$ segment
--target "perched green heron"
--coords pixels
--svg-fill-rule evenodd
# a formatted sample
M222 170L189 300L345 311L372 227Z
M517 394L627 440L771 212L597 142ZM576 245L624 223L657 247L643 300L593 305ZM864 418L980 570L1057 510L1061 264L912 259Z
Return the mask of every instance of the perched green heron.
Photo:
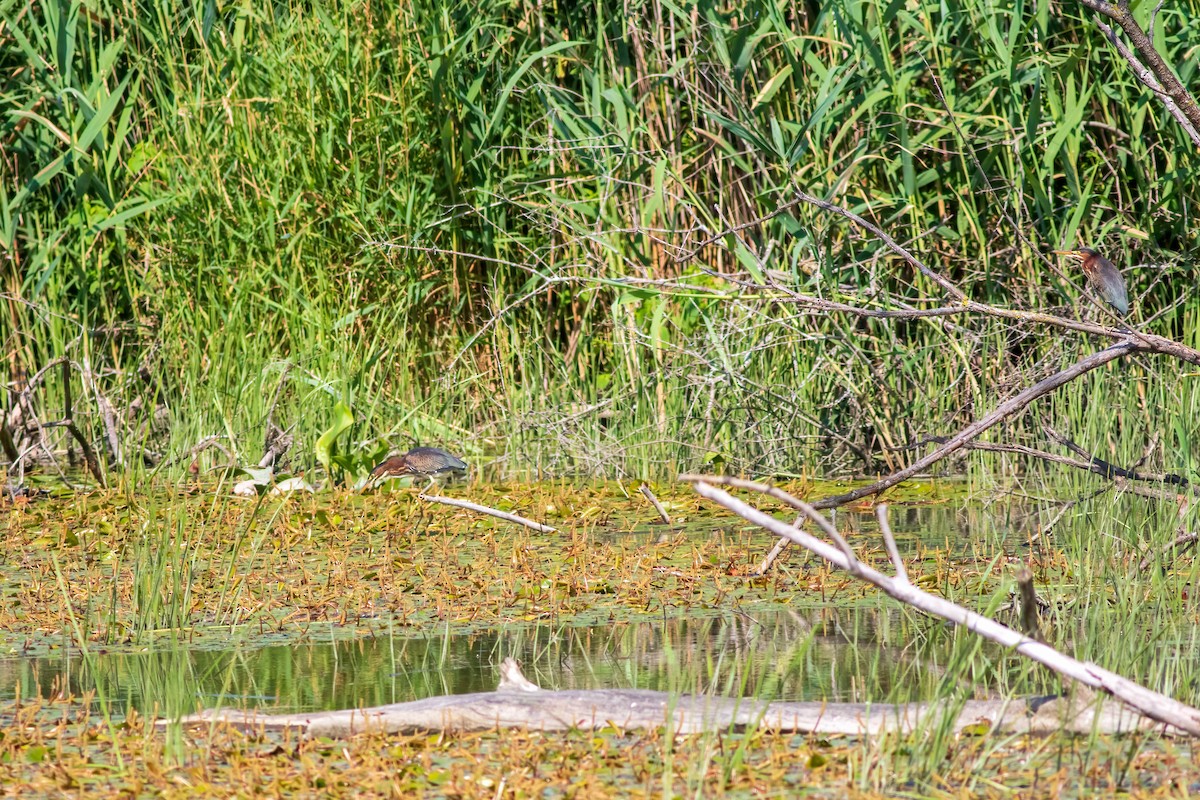
M1093 248L1081 248L1075 250L1053 251L1057 254L1072 257L1079 261L1091 287L1097 293L1123 317L1129 312L1129 302L1123 277L1113 264Z
M429 447L416 447L403 454L392 456L374 467L370 474L370 482L382 479L403 477L409 475L426 477L429 482L422 491L426 490L440 479L445 479L467 474L468 465L460 459L441 449Z

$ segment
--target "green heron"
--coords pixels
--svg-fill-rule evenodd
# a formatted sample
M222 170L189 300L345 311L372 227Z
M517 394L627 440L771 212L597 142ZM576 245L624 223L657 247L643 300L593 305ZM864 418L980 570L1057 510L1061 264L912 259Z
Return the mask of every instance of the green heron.
M1113 264L1093 248L1081 248L1075 250L1053 251L1057 254L1073 257L1080 262L1091 287L1121 316L1125 316L1129 310L1129 303L1123 277Z
M370 474L371 482L381 479L401 477L408 475L425 476L429 482L422 491L427 491L438 479L452 477L467 473L468 465L460 459L441 449L429 447L416 447L403 454L392 456L374 467Z

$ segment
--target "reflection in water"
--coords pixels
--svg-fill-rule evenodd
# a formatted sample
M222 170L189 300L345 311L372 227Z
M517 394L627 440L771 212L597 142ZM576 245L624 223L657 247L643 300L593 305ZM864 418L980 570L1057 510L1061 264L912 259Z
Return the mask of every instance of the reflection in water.
M52 657L0 662L0 686L17 687L24 697L97 691L115 712L134 707L146 714L169 715L194 711L197 707L263 707L280 712L361 707L407 701L430 696L494 690L498 678L497 665L507 656L517 657L529 678L545 688L639 688L785 699L880 700L901 686L904 695L920 692L923 674L936 680L937 673L914 663L901 649L913 623L902 615L866 610L809 610L702 618L675 618L655 623L617 623L592 627L519 626L483 633L422 638L384 638L221 651L168 650L144 654L114 654L85 659Z
M497 666L506 656L516 657L531 680L546 688L641 688L792 700L906 700L927 698L941 679L956 637L927 636L933 624L874 594L866 601L841 596L826 599L798 591L795 604L749 614L727 607L705 611L669 611L657 622L606 622L589 626L516 625L471 634L430 634L416 639L406 627L394 637L210 651L170 648L148 653L0 661L0 689L26 697L96 692L114 712L134 707L146 714L170 715L212 706L262 707L281 712L360 707L400 702L436 695L493 690L498 678ZM1033 523L1008 503L990 507L956 504L892 508L892 525L905 556L937 550L956 558L994 558L997 549L1020 550ZM686 528L685 535L732 538L751 552L765 551L772 539L735 521L710 519ZM878 553L881 546L872 514L840 513L836 522L857 549ZM665 526L617 524L607 535L635 539L661 536ZM817 564L794 553L786 573L795 578Z

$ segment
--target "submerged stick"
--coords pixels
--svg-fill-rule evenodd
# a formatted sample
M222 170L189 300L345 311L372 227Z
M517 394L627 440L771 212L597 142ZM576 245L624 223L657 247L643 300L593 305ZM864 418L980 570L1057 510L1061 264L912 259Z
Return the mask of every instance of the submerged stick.
M1200 711L1163 694L1138 685L1093 663L1081 662L998 622L940 597L925 592L916 585L887 576L847 554L842 549L775 518L743 502L703 480L694 481L694 489L701 495L760 527L798 544L853 576L877 587L892 598L932 616L949 621L1049 668L1059 674L1110 694L1148 718L1172 726L1193 736L1200 736ZM814 510L808 517L823 530L830 523Z
M769 572L774 563L785 550L790 542L784 538L779 538L771 549L758 566L755 575L762 576ZM798 519L795 525L798 528L802 525L802 520Z
M423 494L418 495L419 499L477 512L492 516L521 525L539 532L548 533L554 533L558 530L550 526L541 524L520 516L463 500Z
M669 516L659 501L650 488L648 484L642 483L639 490L642 494L653 506L660 516L664 524L670 525L671 521Z

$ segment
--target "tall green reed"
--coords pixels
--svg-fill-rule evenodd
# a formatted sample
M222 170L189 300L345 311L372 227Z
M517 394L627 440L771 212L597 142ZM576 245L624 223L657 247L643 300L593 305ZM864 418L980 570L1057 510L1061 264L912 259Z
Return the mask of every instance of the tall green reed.
M3 167L11 314L0 323L5 340L23 343L26 370L68 350L82 331L134 321L139 327L89 342L102 388L127 396L130 370L147 362L173 415L163 450L177 454L212 432L229 434L241 459L252 461L269 412L310 445L324 421L314 408L352 399L358 440L384 436L472 448L499 471L647 476L707 462L751 472L888 469L904 456L881 449L955 426L1039 360L1058 357L1058 342L985 322L961 328L802 315L708 274L739 273L753 284L765 270L801 291L851 300L865 290L921 302L937 292L880 249L835 221L799 208L677 261L710 232L773 212L796 185L831 194L907 241L983 300L1023 307L1063 308L1078 297L1036 254L1082 239L1144 266L1128 272L1143 318L1187 293L1186 273L1169 262L1189 244L1179 233L1194 183L1191 151L1171 122L1084 20L1036 4L972 0L953 4L755 4L739 9L649 3L634 9L420 3L389 9L338 2L261 9L63 4L23 15L15 2L4 9L14 48L4 68L4 98L14 105L0 136L18 155ZM1159 30L1164 55L1188 75L1196 59L1170 11ZM1155 327L1194 341L1196 298L1188 297ZM1119 435L1126 451L1169 421L1154 412ZM1136 407L1135 388L1108 381L1114 406ZM287 382L274 409L261 388L284 373ZM49 408L63 389L51 382L44 395ZM50 168L53 178L40 189L30 179Z

